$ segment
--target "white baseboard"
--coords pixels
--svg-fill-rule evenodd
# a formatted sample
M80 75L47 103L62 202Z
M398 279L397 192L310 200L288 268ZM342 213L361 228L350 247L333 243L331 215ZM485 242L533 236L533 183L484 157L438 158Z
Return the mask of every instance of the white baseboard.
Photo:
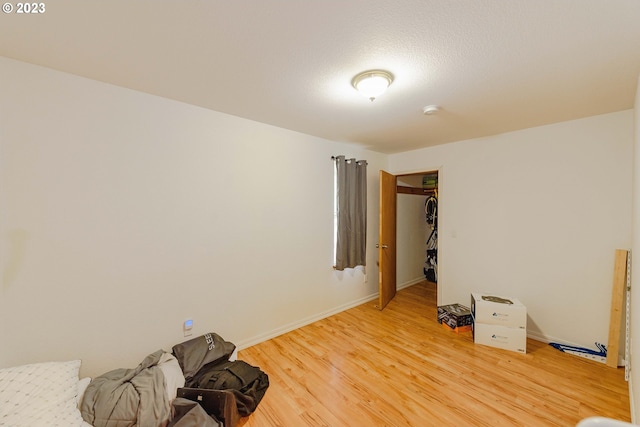
M378 292L361 298L357 300L347 303L332 309L288 324L270 331L236 343L237 350L241 350L247 348L291 331L328 317L378 298Z
M584 347L584 345L564 340L550 336L539 333L538 332L528 331L527 337L535 340L547 343L552 343L550 342L556 343L573 346L580 347ZM596 347L592 349L597 350Z
M545 343L556 343L570 346L579 347L584 347L583 345L564 340L559 339L542 334L536 332L532 332L528 331L527 334L527 338L533 339ZM625 361L623 356L619 354L618 361L618 366L620 367L624 366ZM593 350L599 350L596 348L590 348Z
M542 334L535 332L528 331L527 333L527 337L541 342L548 343L555 342L568 345L577 346L578 346L578 344L572 343Z
M532 339L546 343L555 343L562 344L570 346L579 347L585 347L584 345L575 343L569 341L563 340L557 338L534 332L528 332L527 337ZM625 360L624 362L624 357L621 353L618 356L618 366L624 366ZM593 350L599 350L595 346L591 347L587 347Z
M376 299L380 293L376 293L363 297L359 299L342 305L332 309L288 324L270 331L236 343L237 350L241 350L247 348L304 326L357 306ZM424 281L424 277L419 277L405 282L396 286L397 291L403 289Z
M421 282L425 280L424 276L420 276L422 277L415 278L405 282L401 284L397 284L396 289L399 290L406 288Z

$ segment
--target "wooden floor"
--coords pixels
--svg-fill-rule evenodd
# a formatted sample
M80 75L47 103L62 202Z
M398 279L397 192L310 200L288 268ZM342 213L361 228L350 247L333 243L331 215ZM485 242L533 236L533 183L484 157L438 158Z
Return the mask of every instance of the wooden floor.
M474 344L470 332L459 335L443 328L437 321L435 284L424 282L402 290L383 311L376 310L374 302L367 303L241 351L238 358L260 367L269 375L270 387L256 411L238 424L245 427L368 426L575 426L580 419L595 415L630 421L628 386L622 368L612 369L601 363L563 353L542 342L528 340L527 355Z

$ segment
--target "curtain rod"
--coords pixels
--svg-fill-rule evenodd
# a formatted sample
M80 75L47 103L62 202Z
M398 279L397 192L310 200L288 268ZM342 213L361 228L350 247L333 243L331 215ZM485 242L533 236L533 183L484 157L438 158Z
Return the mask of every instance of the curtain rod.
M334 161L336 160L338 156L331 156L331 160ZM365 160L356 160L356 162L360 162L364 161L368 166L368 162ZM346 159L345 157L345 160L353 160L351 159ZM355 160L355 158L352 159Z

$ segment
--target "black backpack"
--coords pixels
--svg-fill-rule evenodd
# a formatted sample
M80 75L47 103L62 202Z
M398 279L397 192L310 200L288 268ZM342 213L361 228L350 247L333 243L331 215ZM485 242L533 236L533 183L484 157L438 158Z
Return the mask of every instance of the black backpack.
M209 333L173 346L172 351L178 362L182 370L187 384L192 382L192 380L202 369L208 365L214 365L229 360L236 347L233 343L226 341L216 333Z
M234 395L236 399L237 409L241 416L247 416L256 410L257 406L262 399L269 385L268 375L259 368L240 360L222 362L214 365L209 365L200 370L190 383L189 387L204 389L225 390L231 391Z

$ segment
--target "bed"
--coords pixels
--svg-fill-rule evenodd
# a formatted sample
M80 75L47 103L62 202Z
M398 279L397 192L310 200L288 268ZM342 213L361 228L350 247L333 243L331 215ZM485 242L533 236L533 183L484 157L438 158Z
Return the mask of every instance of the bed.
M80 359L62 362L45 362L0 369L0 426L5 427L30 426L35 427L52 427L56 426L75 427L90 427L82 418L79 408L79 403L90 381L89 378L79 379Z
M171 417L170 405L176 397L177 389L184 386L184 377L176 358L160 350L146 358L138 368L129 370L123 369L111 371L114 373L132 373L119 383L118 389L100 386L100 381L104 382L110 373L101 376L92 382L91 378L79 378L80 360L37 363L0 369L0 427L92 427L84 419L91 420L100 415L100 409L110 411L125 425L127 419L140 426L167 426ZM83 417L81 411L83 402L90 393L93 400L88 416ZM112 395L125 396L127 398L114 400L104 394L113 391ZM149 406L153 407L151 413L144 412ZM154 359L154 367L148 366L151 359ZM139 416L144 416L145 421L135 420ZM153 382L148 378L155 371ZM138 378L133 378L139 371L143 371ZM107 403L113 403L113 407L107 407ZM101 420L100 425L110 422Z

